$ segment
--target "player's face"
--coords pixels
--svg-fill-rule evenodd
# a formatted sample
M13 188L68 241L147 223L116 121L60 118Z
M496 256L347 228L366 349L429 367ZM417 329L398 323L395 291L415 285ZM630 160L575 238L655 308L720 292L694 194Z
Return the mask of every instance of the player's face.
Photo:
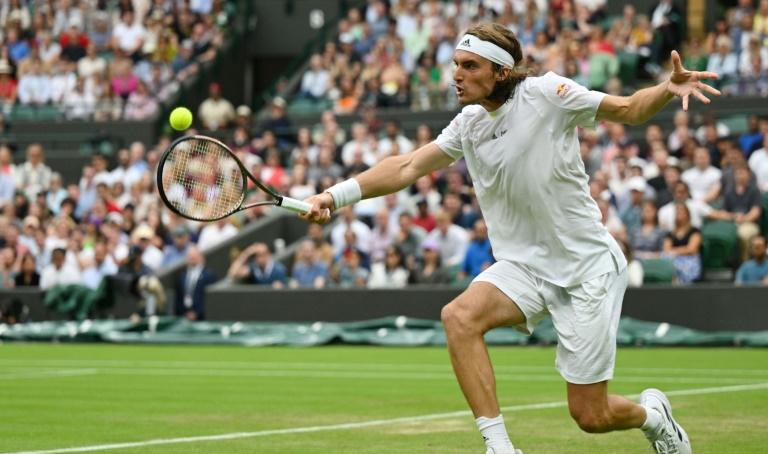
M485 100L491 93L494 87L496 80L496 75L493 70L492 63L488 60L470 52L461 50L457 50L454 55L454 62L456 66L454 76L458 100L461 105L478 104Z

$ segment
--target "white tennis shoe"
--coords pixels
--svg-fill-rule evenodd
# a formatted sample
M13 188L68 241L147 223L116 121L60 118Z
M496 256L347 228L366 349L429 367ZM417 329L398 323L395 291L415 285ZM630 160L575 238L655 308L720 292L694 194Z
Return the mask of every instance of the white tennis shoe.
M659 390L651 388L642 392L640 396L640 403L646 407L659 412L662 417L662 426L654 433L646 433L646 437L650 442L656 453L661 454L692 454L691 445L687 434L683 428L676 422L672 416L671 404L665 394Z
M501 447L503 448L495 447L489 447L486 452L486 454L524 454L521 450L515 448L510 445L509 447Z

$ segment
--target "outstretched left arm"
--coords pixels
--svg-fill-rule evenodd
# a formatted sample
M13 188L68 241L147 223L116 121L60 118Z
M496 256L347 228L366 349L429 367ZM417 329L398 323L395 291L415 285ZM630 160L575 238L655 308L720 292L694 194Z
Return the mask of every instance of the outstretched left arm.
M671 100L676 96L682 97L683 110L688 111L689 97L692 95L707 105L710 101L701 91L719 96L720 92L716 89L703 83L702 80L709 79L718 79L718 74L711 72L688 71L683 67L679 55L676 51L672 51L673 72L668 80L653 87L640 90L628 97L615 96L609 95L605 96L598 109L597 115L599 119L629 124L640 124L645 122L655 115Z

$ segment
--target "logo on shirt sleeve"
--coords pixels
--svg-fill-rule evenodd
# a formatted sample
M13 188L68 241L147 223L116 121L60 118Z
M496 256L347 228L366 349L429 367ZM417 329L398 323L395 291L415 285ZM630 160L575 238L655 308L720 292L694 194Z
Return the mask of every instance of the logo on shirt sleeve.
M571 87L568 84L564 83L560 83L556 88L556 93L559 98L564 99L565 97L568 93Z

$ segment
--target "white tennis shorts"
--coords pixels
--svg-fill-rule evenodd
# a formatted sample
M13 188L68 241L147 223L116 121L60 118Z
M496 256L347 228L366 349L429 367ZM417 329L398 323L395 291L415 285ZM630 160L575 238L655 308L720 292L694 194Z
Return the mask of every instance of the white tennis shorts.
M612 379L615 363L616 339L623 298L628 282L626 267L620 271L613 271L570 287L560 287L536 277L526 265L507 261L498 261L475 278L473 282L489 282L514 301L526 317L526 324L516 327L530 335L538 323L547 315L551 315L558 339L556 358L556 368L567 382L577 384L590 384Z

